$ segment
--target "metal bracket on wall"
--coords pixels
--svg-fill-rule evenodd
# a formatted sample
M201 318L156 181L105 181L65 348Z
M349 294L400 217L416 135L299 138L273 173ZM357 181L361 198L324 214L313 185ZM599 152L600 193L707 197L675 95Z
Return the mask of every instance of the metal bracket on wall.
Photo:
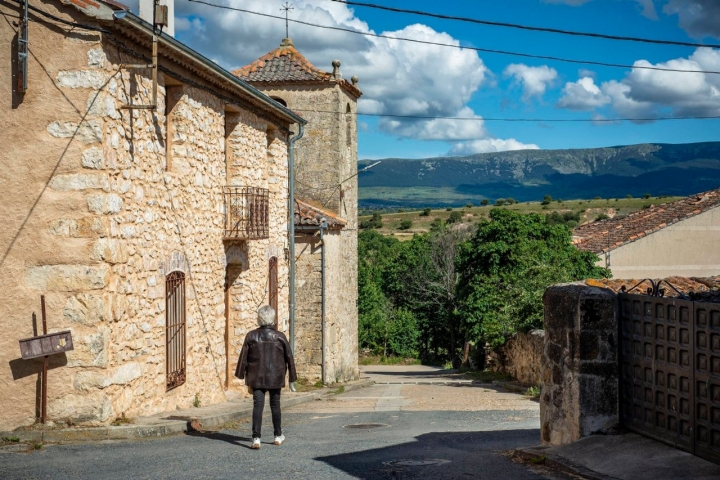
M162 28L168 25L168 10L167 6L159 4L159 0L154 0L153 19L152 54L152 64L132 64L122 65L126 68L152 68L152 103L148 105L132 105L130 104L122 106L121 109L138 109L157 110L157 91L158 85L157 81L158 67L158 37L162 32Z
M25 0L23 4L23 17L20 21L18 35L18 66L17 91L24 94L27 90L28 78L28 53L29 49L28 14L28 0Z
M152 41L152 64L123 64L122 67L127 68L137 68L139 69L152 68L152 103L144 105L135 105L129 104L121 106L121 109L140 109L155 110L157 107L157 89L158 85L157 83L158 61L158 34L153 34Z

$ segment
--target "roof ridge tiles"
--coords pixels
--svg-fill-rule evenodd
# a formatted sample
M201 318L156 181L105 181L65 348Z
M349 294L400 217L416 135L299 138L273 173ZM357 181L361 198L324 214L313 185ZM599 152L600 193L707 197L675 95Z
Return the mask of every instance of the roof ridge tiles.
M580 226L573 230L574 242L581 249L599 253L636 240L676 223L703 213L709 210L720 206L720 189L717 189L683 198L674 202L661 204L659 208L653 206L622 216L617 216L613 218Z

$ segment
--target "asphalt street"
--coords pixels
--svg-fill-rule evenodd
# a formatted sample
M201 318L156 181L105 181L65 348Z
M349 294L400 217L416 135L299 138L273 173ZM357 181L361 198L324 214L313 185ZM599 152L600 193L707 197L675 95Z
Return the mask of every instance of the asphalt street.
M264 421L263 447L259 450L250 449L250 423L231 424L222 430L153 440L46 446L41 450L28 453L0 453L0 479L141 479L261 479L417 479L519 479L566 478L555 474L513 462L504 452L517 447L537 444L539 437L538 404L519 395L507 393L490 386L469 383L441 384L449 379L439 371L421 370L371 373L384 383L290 408L283 412L283 428L288 441L280 447L272 445L272 428L269 416ZM412 384L416 378L425 384Z

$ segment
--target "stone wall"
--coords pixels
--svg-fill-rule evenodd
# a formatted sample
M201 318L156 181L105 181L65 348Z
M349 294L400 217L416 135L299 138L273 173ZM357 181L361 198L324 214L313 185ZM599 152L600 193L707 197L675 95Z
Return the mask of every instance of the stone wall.
M545 343L545 330L534 330L527 333L518 333L511 338L503 345L488 355L488 363L491 370L506 373L526 385L540 385L542 381L542 361Z
M545 346L542 361L542 387L540 403L541 429L541 440L543 444L559 445L569 443L591 434L613 428L618 422L618 381L616 295L610 290L578 284L549 286L544 295L545 327Z
M326 340L327 382L352 380L359 376L357 334L358 315L357 310L357 202L358 198L357 167L357 101L336 84L325 86L289 85L284 88L276 87L262 90L269 96L282 99L290 108L300 112L308 122L303 138L297 142L295 164L297 198L311 201L339 215L348 224L338 232L331 232L327 238ZM310 378L320 378L318 324L320 317L320 284L319 273L320 253L317 245L306 250L304 240L296 245L297 268L296 289L296 349L298 368ZM310 272L304 279L300 272ZM306 258L310 251L314 258Z
M0 222L0 316L3 320L0 346L0 431L35 422L39 364L20 360L17 339L34 335L33 313L39 318L39 296L46 294L49 331L72 330L75 350L54 361L49 376L49 416L54 419L105 423L123 414L132 417L192 406L196 394L204 405L224 401L227 365L224 286L227 264L231 264L230 362L235 362L245 332L254 326L254 310L267 301L268 258L279 258L281 325L287 327L287 140L287 125L275 125L239 108L228 119L225 102L207 90L187 85L176 85L168 140L164 75L159 75L158 110L121 110L122 105L151 103L150 71L121 69L119 63L140 63L93 33L67 32L32 22L33 53L28 92L22 98L10 91L10 81L0 84L0 183ZM224 219L222 189L229 179L234 183L270 189L270 239L233 244L223 243ZM167 392L165 382L165 276L174 270L185 273L187 338L187 379L184 385ZM54 2L41 5L43 9L72 21L84 20L77 12ZM14 31L6 21L0 28L0 44L10 45ZM227 136L232 162L226 167L226 122L235 124ZM10 79L10 61L0 64L0 76ZM203 82L192 73L174 65L180 76ZM125 44L141 52L144 48L125 38Z

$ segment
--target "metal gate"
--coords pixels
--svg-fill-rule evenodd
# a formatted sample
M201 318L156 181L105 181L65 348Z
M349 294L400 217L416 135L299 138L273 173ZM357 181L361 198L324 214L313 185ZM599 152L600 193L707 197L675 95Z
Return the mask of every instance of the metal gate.
M186 331L185 300L185 275L181 272L175 271L166 276L166 390L171 390L185 383L186 379Z
M663 298L660 286L654 284L648 295L620 293L620 343L620 421L627 428L720 464L720 304L694 301L688 298Z

